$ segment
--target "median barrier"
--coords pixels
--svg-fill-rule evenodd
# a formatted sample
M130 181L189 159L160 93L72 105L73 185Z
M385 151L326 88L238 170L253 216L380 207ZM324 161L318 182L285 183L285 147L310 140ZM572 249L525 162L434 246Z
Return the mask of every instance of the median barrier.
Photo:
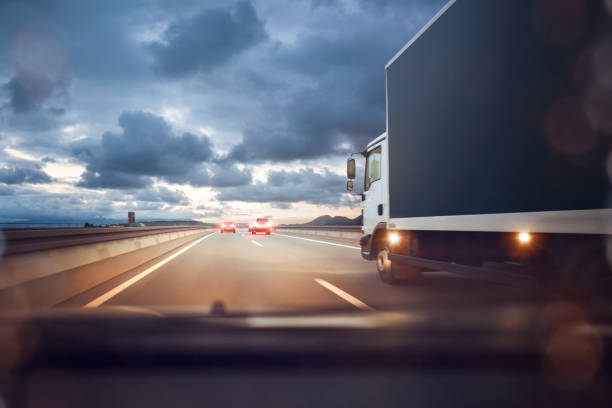
M334 227L326 226L324 227L278 227L277 229L280 233L284 233L308 236L314 236L345 239L356 241L360 239L362 235L360 226L344 226Z
M136 231L126 229L121 232L96 231L77 237L70 234L46 236L44 233L27 237L4 234L4 255L0 261L0 307L35 307L52 306L93 287L103 282L194 240L214 230L203 228L143 228ZM102 262L106 262L107 267L100 267ZM79 240L85 243L79 245Z

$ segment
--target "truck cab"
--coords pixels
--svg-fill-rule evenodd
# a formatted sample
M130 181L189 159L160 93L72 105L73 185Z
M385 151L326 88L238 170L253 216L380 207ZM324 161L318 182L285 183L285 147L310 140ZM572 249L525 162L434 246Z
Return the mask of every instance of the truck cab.
M388 218L388 159L388 154L386 133L384 133L368 143L365 153L365 172L363 182L364 187L362 208L363 210L363 230L364 235L371 235L376 227L381 223L385 223Z
M363 178L363 192L357 194L362 196L362 212L363 216L362 237L360 241L362 257L367 260L376 260L377 271L382 280L387 283L395 283L401 278L412 278L420 276L420 270L404 264L395 263L392 265L390 257L392 244L398 242L390 242L389 238L394 239L400 236L388 229L394 226L389 223L390 206L389 193L389 161L387 132L385 132L369 142L365 150L360 153L365 159ZM355 161L352 157L348 159L347 166L347 175L350 180L357 178L355 171ZM349 181L348 187L352 192L353 182Z

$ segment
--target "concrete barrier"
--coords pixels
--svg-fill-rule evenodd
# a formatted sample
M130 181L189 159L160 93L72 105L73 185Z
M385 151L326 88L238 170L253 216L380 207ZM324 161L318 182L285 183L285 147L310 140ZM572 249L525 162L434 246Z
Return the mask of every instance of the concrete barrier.
M301 228L279 228L277 232L282 233L293 234L305 236L314 236L345 239L357 241L362 237L362 233L359 231L340 229L335 230L328 228L324 230L315 229L307 228L309 229Z
M178 231L193 230L200 230L211 227L173 226L163 226L161 227L137 227L131 228L121 227L99 228L61 229L17 230L0 230L0 255L12 255L60 248L71 247L130 238L134 238Z
M189 230L177 231L97 243L4 256L0 261L0 306L22 305L25 297L29 306L51 306L139 265L164 253L213 231L208 229L193 229ZM106 260L121 257L121 262L93 273L88 272L87 267ZM61 282L62 290L58 292L55 283ZM130 256L137 251L140 256ZM53 292L60 295L49 295Z

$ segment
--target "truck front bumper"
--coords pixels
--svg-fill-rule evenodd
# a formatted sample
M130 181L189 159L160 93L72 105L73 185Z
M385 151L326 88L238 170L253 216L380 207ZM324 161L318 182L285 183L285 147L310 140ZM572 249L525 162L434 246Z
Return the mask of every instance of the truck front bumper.
M366 259L367 260L371 260L373 259L371 255L371 234L361 236L360 240L361 254L362 258Z

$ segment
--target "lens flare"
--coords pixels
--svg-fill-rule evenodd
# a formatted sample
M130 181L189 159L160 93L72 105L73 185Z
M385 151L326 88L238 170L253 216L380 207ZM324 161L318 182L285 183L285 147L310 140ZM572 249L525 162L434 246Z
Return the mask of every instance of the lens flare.
M395 244L399 242L400 238L398 233L393 232L388 235L388 239L391 244Z
M531 240L531 236L529 233L525 232L520 232L517 237L520 243L523 244L528 244Z

